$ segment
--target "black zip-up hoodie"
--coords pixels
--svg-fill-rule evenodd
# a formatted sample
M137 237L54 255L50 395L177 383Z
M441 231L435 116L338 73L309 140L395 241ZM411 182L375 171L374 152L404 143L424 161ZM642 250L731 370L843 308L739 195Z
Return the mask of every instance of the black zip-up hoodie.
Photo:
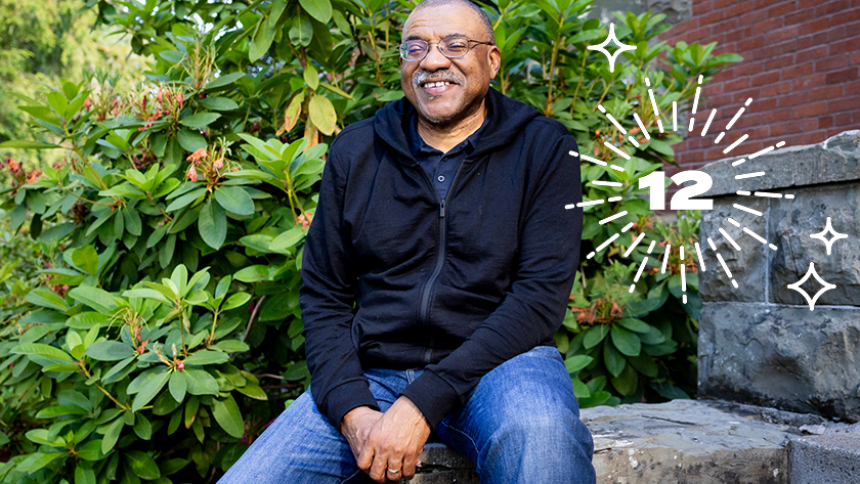
M471 154L462 163L443 202L427 172L412 158L407 140L408 122L416 110L406 98L386 104L374 117L346 127L333 141L322 178L319 199L304 247L300 296L307 360L312 377L310 388L318 408L337 429L346 412L361 405L379 409L361 369L366 368L423 368L427 369L401 393L414 402L435 429L447 413L461 405L482 376L503 362L538 345L556 346L553 336L562 323L578 263L583 211L564 207L581 201L580 170L575 140L563 125L539 114L536 110L491 88L485 99L490 119Z

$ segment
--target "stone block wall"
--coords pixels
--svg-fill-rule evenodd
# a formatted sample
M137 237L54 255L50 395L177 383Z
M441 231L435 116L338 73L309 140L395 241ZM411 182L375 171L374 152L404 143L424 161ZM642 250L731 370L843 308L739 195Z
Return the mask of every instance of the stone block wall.
M702 307L699 335L699 397L724 399L860 422L860 131L849 131L815 145L783 148L732 167L737 158L724 159L701 168L712 176L715 183L707 195L714 198L714 210L703 212L700 239L707 270L699 272ZM811 263L822 278L837 287L820 295L812 312L801 294L786 287L805 276ZM829 256L824 243L809 236L822 231L829 216L834 230L848 236L833 243ZM739 286L734 288L706 239L711 238ZM776 246L776 251L734 225L730 218ZM812 296L822 287L813 277L800 286ZM735 175L763 171L765 176L737 180ZM742 249L736 251L719 231L721 227ZM756 190L783 195L779 198L754 197ZM762 215L739 210L738 204ZM753 194L738 194L739 189Z

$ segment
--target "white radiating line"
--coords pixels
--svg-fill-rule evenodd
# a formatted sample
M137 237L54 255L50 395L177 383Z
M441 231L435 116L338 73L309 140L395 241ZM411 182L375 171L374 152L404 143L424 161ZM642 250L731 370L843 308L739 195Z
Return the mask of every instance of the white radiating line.
M664 130L662 122L660 118L657 118L657 122L658 128L660 133L664 133Z
M587 259L593 258L596 254L600 252L604 249L620 236L620 234L616 233L606 240L606 241L596 248L596 250L592 252L587 255Z
M607 163L601 160L596 159L592 157L585 155L581 155L578 153L571 150L569 154L574 157L578 157L584 160L606 167Z
M721 132L720 135L718 135L714 142L714 144L718 144L723 138L725 136L725 132Z
M697 254L699 262L699 266L701 267L702 271L702 272L706 272L706 267L704 259L698 242L695 242L694 244Z
M732 166L737 166L744 163L746 160L743 158L740 159L732 163Z
M619 166L613 164L609 166L612 169L619 172L625 172L625 169Z
M785 197L787 199L794 199L795 197L795 195L793 194L786 194Z
M577 207L581 207L579 208L586 207L596 205L598 205L604 203L604 199L600 199L598 200L584 201L577 204Z
M652 240L651 244L649 245L648 254L650 255L655 247L656 241L657 240Z
M632 252L635 248L641 241L644 237L644 232L640 233L638 237L634 240L632 244L628 249L623 255L624 258L629 257Z
M625 233L631 229L635 224L635 222L630 222L629 224L624 227L621 231L621 233Z
M692 132L693 130L695 119L696 118L691 117L690 120L689 125L688 132Z
M677 101L673 101L672 104L673 127L673 131L677 131L678 129L677 116Z
M681 261L684 261L685 259L684 251L684 247L683 245L679 247L679 256Z
M730 217L726 219L729 220L727 221L736 227L740 228L741 226L741 224L732 218Z
M769 198L782 198L783 194L777 193L766 192L757 191L753 194L758 197Z
M661 273L665 273L667 267L668 259L671 253L671 244L667 244L666 249L664 253L664 259L662 265Z
M736 243L723 228L719 228L719 231L726 239L732 246L736 251L740 251L741 247Z
M635 289L635 283L637 283L643 271L648 259L647 255L643 260L636 275L634 279L634 284L631 284L629 291L629 293L633 293Z
M576 207L576 204L568 204L563 207L566 209L572 209Z
M751 196L751 191L739 190L736 192L737 195L742 196Z
M630 156L613 145L607 141L606 142L605 140L604 145L626 160L630 160L631 158Z
M598 108L602 113L606 115L606 116L615 127L624 134L628 134L627 133L626 129L622 127L615 118L609 113L606 110L602 105L598 104Z
M705 136L707 133L709 129L717 111L717 110L718 109L714 108L709 116L703 130L701 134L701 136Z
M692 109L692 113L694 116L697 112L697 107L700 96L701 91L701 87L697 87L695 93L694 101Z
M616 214L599 221L599 224L602 225L615 220L626 215L627 215L628 211L623 211Z
M727 265L721 255L721 254L717 253L717 257L720 262L722 267L731 281L732 285L737 289L738 285L736 281L734 280L730 270L729 270Z
M633 116L646 139L650 141L650 136L648 132L640 118L639 119L638 113L634 112Z
M757 234L746 227L745 228L744 226L743 231L758 241L763 244L768 244L767 240L763 238Z
M754 215L759 217L763 215L763 213L759 211L750 208L739 204L733 204L733 207L737 209Z
M748 134L744 134L743 136L730 145L730 146L723 150L723 154L728 154L730 152L739 145L746 140L749 136Z
M681 267L682 292L684 292L682 300L683 304L687 304L687 297L685 293L686 291L686 266L682 264Z
M743 107L741 107L730 121L726 127L726 131L730 130L746 109Z
M742 179L758 177L764 176L766 173L762 171L763 172L757 172L738 175L735 176L735 179Z
M633 136L628 136L628 140L636 147L639 148L640 146L640 145Z
M624 198L622 196L618 196L616 197L612 197L608 198L608 202L615 202L620 201Z
M780 147L779 143L776 145L772 145L768 147L758 151L750 155L749 156L750 161L751 160L770 152L774 150L778 147ZM784 142L780 142L783 146L785 144Z
M778 249L778 247L774 244L770 244L768 245L772 250L777 251Z
M712 250L712 251L716 252L717 250L716 246L712 239L709 236L707 239L709 245Z
M618 182L614 182L595 180L597 181L591 181L592 185L601 186L617 187L621 187L622 183Z

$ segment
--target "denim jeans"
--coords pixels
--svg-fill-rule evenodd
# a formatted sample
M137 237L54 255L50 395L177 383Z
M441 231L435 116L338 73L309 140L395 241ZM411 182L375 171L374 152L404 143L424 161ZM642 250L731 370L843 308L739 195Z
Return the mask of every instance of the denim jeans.
M505 362L486 374L468 396L464 405L449 413L435 430L441 440L465 456L475 464L482 483L595 484L596 476L592 464L593 442L590 432L579 418L579 410L570 378L557 347L539 346ZM274 421L218 482L222 484L311 484L372 483L368 475L359 469L347 441L318 410L308 389ZM423 372L422 368L405 370L369 369L365 371L371 390L384 413L398 397L398 393Z

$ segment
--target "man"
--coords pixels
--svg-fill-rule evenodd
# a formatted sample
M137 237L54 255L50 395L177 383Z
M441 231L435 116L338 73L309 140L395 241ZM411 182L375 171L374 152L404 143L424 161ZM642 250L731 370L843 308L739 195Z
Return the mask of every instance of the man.
M400 75L405 98L386 105L372 118L346 127L333 142L322 179L318 203L304 249L300 297L311 385L251 446L220 483L334 483L412 479L419 455L431 432L475 463L483 483L595 483L592 436L581 421L572 385L553 337L562 322L578 262L583 213L564 207L581 200L579 163L568 153L577 149L574 139L562 125L489 87L500 66L500 51L494 44L492 26L482 9L465 0L428 0L416 7L404 24Z

